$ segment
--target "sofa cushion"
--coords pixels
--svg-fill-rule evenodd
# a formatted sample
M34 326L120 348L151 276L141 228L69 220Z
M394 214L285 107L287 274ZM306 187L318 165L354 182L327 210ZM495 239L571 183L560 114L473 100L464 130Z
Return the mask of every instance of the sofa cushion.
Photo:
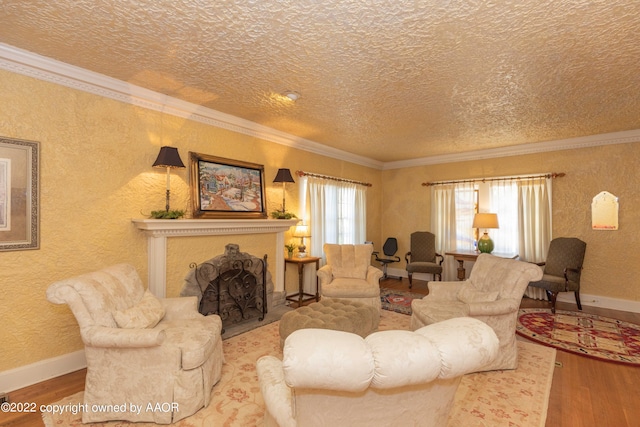
M114 319L118 327L123 328L135 329L148 328L152 328L157 325L160 320L164 317L165 311L160 301L147 289L143 295L141 300L133 306L124 310L114 310L113 315Z
M163 344L179 347L181 353L181 366L183 370L190 370L200 367L210 356L213 353L217 343L221 340L218 329L212 327L208 318L204 316L199 318L179 319L171 321L162 321L157 328L163 328L166 334L166 338Z
M473 303L489 302L496 301L499 295L499 291L484 291L478 290L470 286L463 286L459 291L457 295L458 300L468 304Z

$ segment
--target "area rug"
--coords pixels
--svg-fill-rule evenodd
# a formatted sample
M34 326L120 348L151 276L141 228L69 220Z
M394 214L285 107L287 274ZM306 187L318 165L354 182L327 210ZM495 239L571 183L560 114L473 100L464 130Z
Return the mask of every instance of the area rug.
M471 374L464 377L457 393L450 423L451 427L464 425L481 426L505 426L537 427L544 426L555 358L555 350L532 343L519 342L519 365L518 370ZM215 386L211 404L192 416L178 422L173 426L186 427L250 427L263 425L264 405L257 378L254 362L261 356L268 354L282 357L279 342L278 321L224 341L223 346L226 362L223 366L222 380ZM137 427L156 426L149 423L114 422L85 425L81 423L81 414L74 415L71 411L62 411L62 414L43 414L45 426L82 426ZM411 317L390 311L381 311L380 330L399 329L409 329ZM71 408L82 401L84 395L80 392L55 403L61 408Z
M422 299L425 295L403 291L380 288L380 297L383 309L386 310L411 315L411 301L414 299Z
M630 323L601 316L577 312L557 310L555 315L548 309L520 309L516 333L533 341L568 352L600 360L630 365L640 366L640 325Z

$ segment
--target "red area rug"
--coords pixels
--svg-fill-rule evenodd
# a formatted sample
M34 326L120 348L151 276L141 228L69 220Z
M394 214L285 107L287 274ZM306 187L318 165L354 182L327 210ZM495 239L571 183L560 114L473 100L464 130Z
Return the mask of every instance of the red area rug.
M555 315L551 313L549 309L520 309L516 333L526 338L557 349L600 360L631 365L640 366L640 325L586 313L557 310Z
M393 311L404 314L411 315L411 301L414 299L422 299L425 295L403 291L393 290L384 288L380 288L380 295L382 308L386 310Z

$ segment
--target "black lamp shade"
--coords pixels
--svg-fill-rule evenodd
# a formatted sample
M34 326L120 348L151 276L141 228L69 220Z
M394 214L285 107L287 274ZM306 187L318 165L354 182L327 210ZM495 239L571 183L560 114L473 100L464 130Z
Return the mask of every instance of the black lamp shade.
M167 167L186 168L182 161L179 155L177 148L168 146L162 146L157 158L152 167Z
M274 182L280 182L284 183L288 182L293 183L295 182L293 178L289 169L279 169L273 181Z

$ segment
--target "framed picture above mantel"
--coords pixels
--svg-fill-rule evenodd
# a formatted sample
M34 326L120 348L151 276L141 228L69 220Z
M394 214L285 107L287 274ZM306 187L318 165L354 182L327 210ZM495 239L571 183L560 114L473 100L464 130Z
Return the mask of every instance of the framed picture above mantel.
M0 137L0 251L39 249L39 143L37 142Z
M218 218L246 218L250 219L267 218L266 207L264 177L264 165L223 158L194 152L189 152L191 202L193 207L193 218L213 219Z

